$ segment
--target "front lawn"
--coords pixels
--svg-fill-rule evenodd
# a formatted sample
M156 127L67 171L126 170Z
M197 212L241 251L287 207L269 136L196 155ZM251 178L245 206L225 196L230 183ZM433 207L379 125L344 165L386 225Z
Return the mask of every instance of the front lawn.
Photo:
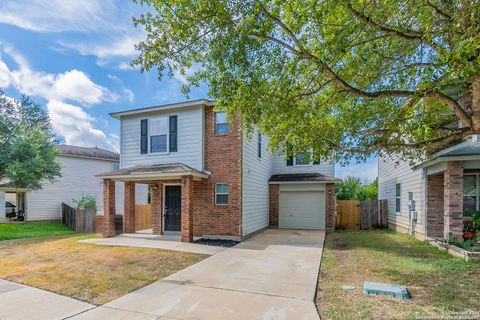
M155 281L170 275L203 259L202 255L154 249L98 246L91 244L78 243L77 241L92 236L76 236L64 238L42 238L5 241L0 242L0 278L44 289L55 292L94 304L101 305Z
M75 232L66 227L62 224L57 222L23 222L21 223L16 223L0 224L0 240L6 240L26 238L39 237L46 237L55 236L70 235Z
M321 268L316 302L323 319L412 319L425 316L435 318L458 312L478 312L480 308L480 262L468 262L451 256L426 243L389 230L373 230L358 232L336 232L327 236ZM380 296L370 296L362 293L363 281L385 282L406 285L412 296L410 300L403 300ZM342 285L353 285L357 287L352 291L346 291L341 288Z

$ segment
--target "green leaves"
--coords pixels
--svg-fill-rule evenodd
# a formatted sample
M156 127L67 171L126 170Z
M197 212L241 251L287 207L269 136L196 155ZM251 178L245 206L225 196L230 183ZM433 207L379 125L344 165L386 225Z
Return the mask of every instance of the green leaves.
M372 1L304 0L290 1L190 0L176 1L144 0L153 10L135 19L135 23L147 31L147 39L138 45L140 55L133 63L145 70L157 68L160 78L176 69L187 74L191 85L208 84L210 96L231 115L240 113L246 130L256 127L271 137L272 148L281 151L291 144L296 152L311 149L321 158L336 158L344 162L354 159L360 160L377 153L400 153L409 158L416 158L435 151L480 129L469 127L470 119L469 108L456 102L456 93L470 87L474 78L480 75L480 19L479 1L402 0ZM465 122L462 130L448 125L459 121ZM183 92L188 95L188 85Z
M57 142L54 136L47 113L37 104L26 97L22 97L21 101L15 101L5 96L4 92L0 92L0 180L7 180L18 188L39 189L45 181L53 181L56 177L60 176L60 165L54 160L59 153L56 147Z

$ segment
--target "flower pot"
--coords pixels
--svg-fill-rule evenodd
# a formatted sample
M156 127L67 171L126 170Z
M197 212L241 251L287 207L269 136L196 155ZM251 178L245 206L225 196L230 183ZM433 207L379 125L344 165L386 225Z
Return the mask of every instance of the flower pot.
M464 231L463 236L464 239L467 240L473 239L475 236L475 232L473 231Z

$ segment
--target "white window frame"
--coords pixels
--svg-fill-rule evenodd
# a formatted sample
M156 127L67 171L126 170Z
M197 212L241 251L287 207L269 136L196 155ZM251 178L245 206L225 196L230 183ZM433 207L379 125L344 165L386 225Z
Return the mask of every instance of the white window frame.
M165 116L160 116L149 118L148 121L149 125L148 126L148 137L147 146L148 154L151 155L156 155L169 154L169 115L163 115ZM164 152L152 152L151 147L151 137L154 136L160 136L165 134L166 138L166 151ZM166 133L164 134L152 134L153 127L152 125L153 121L157 120L159 119L165 119L166 123Z
M308 152L310 155L310 162L307 164L297 164L297 159L298 154L293 156L293 167L308 167L313 166L313 161L311 156L312 150L313 149L309 149Z
M476 187L475 194L475 200L476 204L475 205L475 209L476 211L480 210L480 174L478 173L464 173L464 176L475 176L475 183ZM462 197L462 202L464 201L465 193L466 192L463 192Z
M402 205L401 201L402 189L402 183L400 182L396 182L395 187L395 213L397 214L401 214L401 209ZM399 191L399 196L397 196L397 185L399 185L400 193ZM397 199L399 199L399 207L397 212L396 202L397 204Z
M215 183L214 195L215 197L215 205L218 206L228 206L229 202L229 187L228 183L222 182L218 183ZM217 195L227 195L227 203L217 203ZM226 185L227 187L227 192L225 193L218 193L217 190L217 186L219 185Z
M214 112L214 131L215 135L226 135L230 133L230 125L228 121L227 113L223 111L217 111L219 112ZM218 133L217 130L217 125L219 124L227 124L228 126L228 131L223 133ZM218 122L217 124L217 114L225 114L225 121L223 122Z

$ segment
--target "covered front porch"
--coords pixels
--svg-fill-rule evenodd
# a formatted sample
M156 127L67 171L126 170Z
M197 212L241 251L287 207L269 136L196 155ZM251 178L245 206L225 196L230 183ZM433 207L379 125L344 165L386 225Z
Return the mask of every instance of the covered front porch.
M115 203L116 195L115 182L124 182L124 200L123 233L135 233L135 184L148 184L151 210L152 230L152 235L162 235L169 232L180 232L181 242L192 242L194 233L193 218L193 196L196 183L209 178L208 174L179 163L165 164L136 166L98 175L103 179L104 191L104 221L103 236L108 237L116 236L115 219L116 212Z
M425 198L426 210L425 225L426 237L448 240L463 241L464 221L470 220L469 211L476 211L480 210L480 142L475 138L454 147L445 150L437 154L436 157L420 165L424 168L426 177Z

